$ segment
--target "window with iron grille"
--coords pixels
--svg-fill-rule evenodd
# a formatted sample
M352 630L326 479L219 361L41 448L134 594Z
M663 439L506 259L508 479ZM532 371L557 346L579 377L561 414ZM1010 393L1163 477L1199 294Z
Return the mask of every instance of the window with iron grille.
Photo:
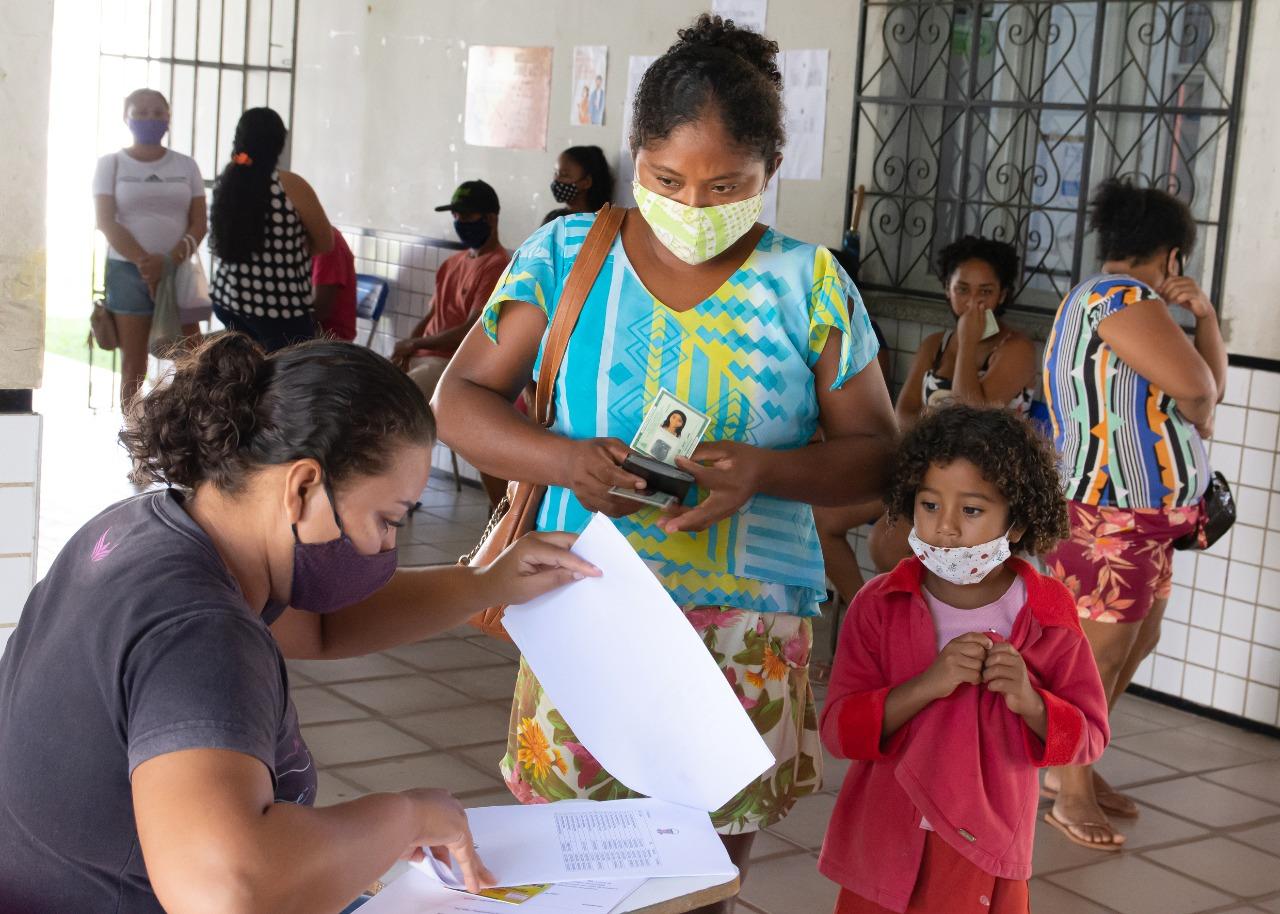
M289 127L293 121L294 67L299 0L99 0L99 137L119 137L122 99L135 88L150 87L165 93L171 106L171 127L166 141L175 150L194 157L209 188L227 160L236 124L244 109L259 106L273 107ZM287 167L289 152L287 146L280 163Z
M932 268L937 250L966 233L1013 242L1023 258L1023 275L1015 306L1034 311L1053 311L1073 284L1098 264L1087 229L1086 206L1090 187L1112 175L1170 191L1188 203L1198 224L1198 243L1188 268L1220 302L1243 68L1252 0L863 0L855 111L852 183L867 185L860 285L935 298L942 294Z

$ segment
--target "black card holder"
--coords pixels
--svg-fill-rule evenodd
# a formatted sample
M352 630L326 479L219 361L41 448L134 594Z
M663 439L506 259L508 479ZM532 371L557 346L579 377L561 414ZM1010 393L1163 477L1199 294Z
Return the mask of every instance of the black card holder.
M688 473L670 465L635 452L631 452L621 465L621 468L645 480L647 484L646 491L666 493L682 502L695 482L694 477Z

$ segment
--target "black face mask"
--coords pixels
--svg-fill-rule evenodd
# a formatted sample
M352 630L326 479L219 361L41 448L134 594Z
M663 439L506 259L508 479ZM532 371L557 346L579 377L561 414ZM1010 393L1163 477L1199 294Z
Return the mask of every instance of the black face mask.
M567 203L577 195L578 189L576 183L569 183L553 180L550 187L553 198L560 203Z
M482 220L474 221L463 221L455 219L454 224L455 231L462 243L469 248L477 249L483 246L489 238L491 233L491 228L487 221Z

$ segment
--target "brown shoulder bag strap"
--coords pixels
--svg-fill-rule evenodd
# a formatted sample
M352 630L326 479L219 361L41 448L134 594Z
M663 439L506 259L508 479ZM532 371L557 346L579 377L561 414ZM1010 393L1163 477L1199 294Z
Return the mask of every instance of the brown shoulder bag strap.
M548 333L536 386L534 417L540 424L550 427L552 420L552 403L555 383L572 333L587 297L617 236L626 213L626 209L605 203L588 233L562 290Z

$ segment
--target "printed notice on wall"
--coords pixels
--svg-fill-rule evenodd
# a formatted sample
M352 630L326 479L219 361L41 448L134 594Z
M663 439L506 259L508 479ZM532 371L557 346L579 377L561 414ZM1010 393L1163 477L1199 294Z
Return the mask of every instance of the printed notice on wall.
M821 180L824 137L829 50L786 50L779 54L779 67L783 76L783 96L787 137L780 177L790 179Z
M605 121L607 46L575 46L573 52L571 90L570 121L571 126L603 125Z
M712 12L728 20L732 20L737 26L753 30L760 33L764 33L767 13L767 0L712 0Z
M648 68L657 58L656 56L633 55L629 57L627 82L622 117L622 127L617 174L618 178L615 190L615 202L621 206L630 207L635 205L632 184L634 177L634 163L629 141L632 119L632 108L635 96L644 74Z
M469 145L518 149L545 149L551 84L552 48L472 45L468 50L464 127L464 140Z

